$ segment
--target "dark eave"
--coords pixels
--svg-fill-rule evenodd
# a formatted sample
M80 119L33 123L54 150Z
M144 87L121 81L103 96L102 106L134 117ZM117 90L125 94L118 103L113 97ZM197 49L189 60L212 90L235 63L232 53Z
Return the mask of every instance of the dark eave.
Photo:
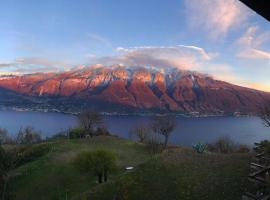
M248 6L250 8L260 15L262 16L269 21L270 21L270 0L239 0Z

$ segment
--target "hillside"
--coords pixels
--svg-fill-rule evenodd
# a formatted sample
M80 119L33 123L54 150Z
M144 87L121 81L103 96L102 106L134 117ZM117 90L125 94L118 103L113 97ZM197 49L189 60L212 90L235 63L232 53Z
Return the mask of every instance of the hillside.
M103 137L99 136L89 140L58 140L51 143L52 147L51 151L46 155L31 162L26 163L12 172L14 176L10 183L13 192L16 198L20 200L36 200L81 199L85 199L91 195L91 199L108 199L131 200L135 199L160 200L190 199L213 200L221 199L226 200L240 199L243 192L247 186L247 175L249 171L249 166L250 154L229 154L229 155L209 153L205 154L197 154L190 149L184 148L176 147L154 157L150 155L144 145L114 137ZM119 170L109 177L109 182L98 186L95 175L80 172L73 166L72 162L76 155L81 151L98 149L105 148L111 150L117 154ZM127 172L123 169L127 166L135 166L134 172Z
M242 87L218 80L201 73L180 70L176 68L168 68L165 70L149 68L113 66L114 67L95 66L85 67L85 68L56 73L41 73L16 76L5 76L0 78L0 87L24 96L33 101L32 108L47 109L55 109L63 111L78 111L87 107L93 107L99 111L108 112L120 112L125 113L136 112L159 111L184 113L197 112L204 114L218 114L239 112L247 114L255 114L260 106L270 99L270 93ZM13 106L17 106L15 101Z

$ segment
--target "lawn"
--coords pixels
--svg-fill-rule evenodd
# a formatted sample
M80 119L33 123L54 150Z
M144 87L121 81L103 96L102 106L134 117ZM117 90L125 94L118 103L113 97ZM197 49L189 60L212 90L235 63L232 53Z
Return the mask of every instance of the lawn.
M54 200L67 199L71 199L71 197L75 196L97 185L96 181L96 177L90 174L80 173L74 166L72 162L77 153L81 151L98 149L102 148L106 148L111 150L117 154L119 168L122 169L126 166L129 165L135 166L145 161L149 157L145 151L143 145L114 137L95 137L88 140L61 140L53 142L52 147L52 151L45 156L35 161L26 164L20 167L12 173L17 176L10 182L17 200ZM119 170L114 176L116 176L123 170Z
M221 200L226 200L241 199L242 194L248 186L247 177L249 170L250 154L231 154L227 155L210 153L202 154L198 154L187 148L173 148L161 154L152 157L147 151L144 145L115 137L103 137L99 136L88 140L60 140L52 142L52 151L46 155L32 162L26 164L13 171L15 178L10 182L17 200L58 200L73 199L116 200L177 200L194 199L202 200L206 199ZM119 170L109 177L109 182L98 185L96 181L96 177L90 174L81 173L73 166L72 162L77 153L81 151L104 148L109 149L117 154ZM124 166L135 166L134 170L128 173L124 170Z

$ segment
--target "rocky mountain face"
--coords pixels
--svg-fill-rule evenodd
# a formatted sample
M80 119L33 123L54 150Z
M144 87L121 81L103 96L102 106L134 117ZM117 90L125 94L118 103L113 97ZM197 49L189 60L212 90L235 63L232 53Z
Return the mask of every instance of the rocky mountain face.
M2 76L0 79L0 88L11 91L30 100L41 107L46 108L45 103L49 108L72 110L81 109L84 107L98 107L100 111L131 111L144 110L187 112L198 112L207 114L228 113L233 113L237 111L243 113L255 113L260 106L270 99L270 93L260 91L238 86L222 81L216 80L209 76L195 72L184 71L175 68L167 69L165 71L139 67L133 67L131 68L119 66L108 67L100 66L92 66L81 69L75 69L59 73L40 73L17 76Z

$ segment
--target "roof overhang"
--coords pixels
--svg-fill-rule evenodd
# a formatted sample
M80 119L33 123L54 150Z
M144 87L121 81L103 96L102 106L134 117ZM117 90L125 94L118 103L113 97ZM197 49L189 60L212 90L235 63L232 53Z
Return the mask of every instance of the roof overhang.
M250 8L260 15L262 16L269 21L270 21L270 0L239 0L248 6Z

